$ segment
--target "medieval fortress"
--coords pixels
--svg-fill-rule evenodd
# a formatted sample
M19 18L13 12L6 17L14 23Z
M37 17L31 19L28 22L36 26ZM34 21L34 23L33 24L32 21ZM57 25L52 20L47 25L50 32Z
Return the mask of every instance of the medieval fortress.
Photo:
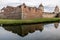
M57 6L55 7L54 12L49 13L51 12L44 12L44 7L41 3L38 8L34 7L30 7L25 5L25 3L23 3L23 4L16 7L8 6L1 9L0 14L0 18L5 19L27 19L40 18L50 18L59 17L60 12L59 11L59 7Z

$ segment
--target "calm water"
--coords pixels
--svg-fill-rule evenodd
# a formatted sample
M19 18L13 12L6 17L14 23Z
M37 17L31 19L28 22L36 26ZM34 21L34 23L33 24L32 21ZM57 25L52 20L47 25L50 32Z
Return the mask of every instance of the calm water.
M38 24L26 25L13 26L2 26L4 27L0 26L0 40L60 40L60 23L55 22L57 23L44 24Z

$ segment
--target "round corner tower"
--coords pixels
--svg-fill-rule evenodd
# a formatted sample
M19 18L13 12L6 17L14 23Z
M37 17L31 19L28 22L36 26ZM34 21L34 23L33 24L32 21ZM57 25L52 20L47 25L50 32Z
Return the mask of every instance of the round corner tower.
M43 3L41 3L38 8L42 10L43 13L44 11L44 6L41 4Z
M54 13L59 13L59 7L57 5L54 10Z

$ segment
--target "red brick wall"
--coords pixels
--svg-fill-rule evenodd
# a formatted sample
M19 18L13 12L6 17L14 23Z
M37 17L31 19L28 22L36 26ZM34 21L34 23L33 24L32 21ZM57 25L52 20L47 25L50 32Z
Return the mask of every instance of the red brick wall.
M30 19L37 18L41 18L42 16L42 10L41 10L31 7L29 11L29 7L25 7L27 8L23 8L22 12L23 10L23 19Z
M2 18L13 19L21 19L21 17L22 9L18 7L14 8L15 7L7 7L3 9L5 11L3 13L5 17Z
M2 18L14 19L30 19L37 18L41 18L42 16L42 10L40 10L34 7L28 7L24 5L22 5L17 7L13 7L7 6L7 7L2 10L4 10L3 14L5 15L2 16L6 16Z

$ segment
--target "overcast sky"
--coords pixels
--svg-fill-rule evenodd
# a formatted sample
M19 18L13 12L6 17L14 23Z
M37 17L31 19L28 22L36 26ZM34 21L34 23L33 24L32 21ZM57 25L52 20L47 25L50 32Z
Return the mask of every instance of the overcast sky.
M60 0L0 0L0 9L4 7L5 6L9 5L12 6L16 6L21 4L24 3L28 6L34 6L38 7L40 3L41 4L42 3L45 7L45 11L53 11L54 8L57 4L60 8Z

